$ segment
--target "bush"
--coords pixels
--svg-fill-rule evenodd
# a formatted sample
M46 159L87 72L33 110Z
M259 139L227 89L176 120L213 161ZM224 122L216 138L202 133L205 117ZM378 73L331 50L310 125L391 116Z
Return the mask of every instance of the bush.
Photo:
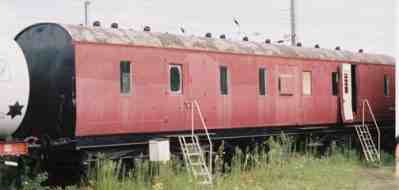
M42 184L47 180L47 174L45 173L41 173L43 174L38 174L37 176L33 177L29 177L26 175L25 174L22 178L22 190L47 190L51 189L47 186L43 186Z

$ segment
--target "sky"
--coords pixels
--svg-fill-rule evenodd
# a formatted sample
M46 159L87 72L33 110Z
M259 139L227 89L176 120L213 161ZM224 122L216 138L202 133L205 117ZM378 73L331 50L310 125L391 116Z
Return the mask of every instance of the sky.
M206 32L210 32L215 36L225 33L229 39L238 40L245 35L249 37L250 41L257 41L262 42L267 38L277 41L283 39L290 32L289 11L289 0L203 0L199 1L185 0L91 0L89 11L89 17L90 23L96 20L101 21L103 27L108 27L113 22L119 23L120 28L132 28L140 31L146 25L151 26L152 30L159 32L180 33L180 26L186 29L186 35L194 35L203 36ZM311 47L317 44L324 48L334 48L339 45L343 49L355 51L361 48L368 52L395 55L395 0L297 0L296 4L297 12L297 33L299 41L305 46ZM2 27L0 27L0 42L11 39L24 28L32 24L40 22L56 22L68 24L80 24L84 22L84 0L37 0L33 1L21 0L0 0L0 15ZM239 21L240 27L236 26L233 21L234 17Z

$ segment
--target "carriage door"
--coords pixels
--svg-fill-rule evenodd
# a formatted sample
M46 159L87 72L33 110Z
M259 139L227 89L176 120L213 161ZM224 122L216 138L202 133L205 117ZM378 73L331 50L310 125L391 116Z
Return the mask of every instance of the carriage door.
M188 83L186 89L187 93L186 98L186 103L196 100L199 104L203 117L208 128L210 128L217 125L217 100L214 94L216 94L216 88L217 83L214 82L218 80L216 77L218 72L215 68L216 63L215 63L214 59L203 54L194 53L196 54L188 54L185 59L185 62L189 63L187 68L188 70L188 75L186 75ZM203 128L197 112L195 112L195 128L203 130ZM191 127L191 114L190 110L186 110L186 126Z
M353 121L353 113L352 98L354 98L352 92L352 68L351 64L342 64L340 67L340 76L342 76L340 82L340 93L341 99L340 97L341 105L341 113L343 121L344 122Z

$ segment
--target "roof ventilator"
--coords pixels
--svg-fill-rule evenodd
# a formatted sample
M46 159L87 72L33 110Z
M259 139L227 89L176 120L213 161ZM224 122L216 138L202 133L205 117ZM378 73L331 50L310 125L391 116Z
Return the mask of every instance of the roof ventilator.
M93 23L93 27L100 27L101 25L100 21L94 21Z
M111 28L116 29L118 29L118 23L112 23L111 26Z
M148 32L152 31L151 30L151 27L149 26L145 26L143 30L143 31Z

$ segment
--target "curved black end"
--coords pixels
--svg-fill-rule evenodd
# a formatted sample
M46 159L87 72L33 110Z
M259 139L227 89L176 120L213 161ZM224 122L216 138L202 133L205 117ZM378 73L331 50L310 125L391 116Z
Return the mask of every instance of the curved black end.
M73 44L73 40L70 34L62 25L54 23L39 23L29 26L16 35L15 40L21 48L25 56L28 66L30 81L30 87L29 102L24 120L14 136L22 138L32 136L39 136L47 135L53 138L74 136L75 122L75 109L74 105L75 83L75 53Z

